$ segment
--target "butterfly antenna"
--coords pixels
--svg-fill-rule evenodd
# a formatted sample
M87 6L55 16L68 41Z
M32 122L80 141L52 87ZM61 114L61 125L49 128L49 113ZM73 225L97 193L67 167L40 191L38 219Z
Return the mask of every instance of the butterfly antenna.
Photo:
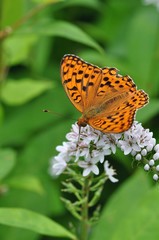
M50 110L46 109L44 109L43 112L45 112L50 113L56 115L60 117L64 117L64 115ZM75 121L77 120L74 118L72 118L68 117L71 119Z
M43 112L45 112L53 114L58 116L63 117L63 115L53 111L46 109L44 109Z

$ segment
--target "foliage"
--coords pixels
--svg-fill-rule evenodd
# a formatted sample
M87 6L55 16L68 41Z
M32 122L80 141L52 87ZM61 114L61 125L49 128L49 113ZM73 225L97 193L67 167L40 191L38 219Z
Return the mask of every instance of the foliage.
M102 67L111 66L120 69L122 74L128 74L133 78L139 89L143 89L150 95L150 103L137 113L137 120L142 122L143 126L150 128L153 132L158 142L159 138L158 124L159 106L159 12L154 5L144 5L144 1L135 0L130 2L125 0L69 0L65 1L51 0L1 0L0 5L0 88L1 93L0 114L0 189L1 196L0 203L0 237L4 240L46 239L43 235L49 235L57 239L57 237L75 239L68 223L73 221L76 227L76 223L66 211L60 199L61 193L61 179L52 179L48 172L50 158L56 154L55 147L63 141L74 120L78 118L79 114L72 106L66 96L62 87L59 73L60 61L64 54L71 53L78 55L87 61ZM113 185L106 184L101 201L102 211L102 216L98 224L94 228L90 239L151 239L158 239L158 218L159 212L157 206L159 195L154 185L150 185L149 176L133 170L130 160L119 151L113 160L113 164L119 173L119 184ZM49 114L42 112L46 108L52 110L53 114ZM17 220L12 224L13 217ZM49 229L44 229L46 223ZM13 226L20 227L25 229L14 228ZM52 220L41 215L49 216Z

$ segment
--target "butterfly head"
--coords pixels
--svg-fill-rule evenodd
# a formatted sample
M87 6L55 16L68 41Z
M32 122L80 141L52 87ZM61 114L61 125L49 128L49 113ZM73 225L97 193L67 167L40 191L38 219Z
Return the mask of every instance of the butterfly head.
M88 120L82 116L78 119L77 123L79 127L86 127L86 126L88 122Z

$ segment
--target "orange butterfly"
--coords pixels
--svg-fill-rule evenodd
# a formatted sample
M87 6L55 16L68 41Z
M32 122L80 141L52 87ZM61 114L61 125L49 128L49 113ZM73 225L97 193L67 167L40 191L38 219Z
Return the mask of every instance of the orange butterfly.
M78 119L78 125L84 127L88 124L94 128L101 131L105 133L118 133L123 132L129 129L133 123L136 110L142 107L148 103L148 95L142 90L137 90L135 85L132 79L128 75L124 76L117 74L118 70L115 68L107 68L109 67L100 68L92 64L86 62L81 59L77 56L69 54L63 57L61 65L61 73L62 83L67 94L70 100L73 104L83 115Z

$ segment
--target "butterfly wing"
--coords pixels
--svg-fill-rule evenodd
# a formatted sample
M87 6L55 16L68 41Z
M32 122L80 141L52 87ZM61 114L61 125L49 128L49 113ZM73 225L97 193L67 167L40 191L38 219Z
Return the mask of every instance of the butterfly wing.
M94 100L95 100L96 104L99 105L104 101L106 102L107 101L121 95L126 92L129 93L136 91L136 86L132 79L127 75L125 76L118 74L118 70L115 68L110 68L106 67L102 69L102 75L101 82L97 90L96 96Z
M123 132L129 129L133 123L136 110L144 106L148 101L148 97L146 93L144 91L140 90L135 90L137 91L133 92L127 96L127 100L123 99L119 103L114 105L112 108L104 110L99 114L92 118L90 118L88 124L92 126L94 128L103 132L108 133L118 133Z
M126 111L122 110L119 115L118 113L117 115L114 113L113 113L108 116L102 117L97 117L99 116L89 119L89 123L88 124L94 128L101 131L105 133L120 133L125 131L129 129L132 125L134 118L136 110L137 109L130 109L130 108Z
M96 66L88 63L84 61L78 57L77 56L68 54L63 57L61 64L61 73L62 83L67 94L69 98L73 104L79 111L83 113L88 106L89 106L92 101L91 99L94 99L97 90L100 84L102 76L102 70Z
M78 121L79 126L85 126L87 123L93 127L103 132L112 133L117 133L122 132L128 130L131 126L133 122L136 110L141 107L145 105L148 101L148 96L144 91L135 89L137 88L133 81L129 76L123 76L119 74L117 68L110 68L106 67L102 69L94 65L88 63L84 61L77 56L68 54L63 57L61 65L61 76L63 85L68 96L71 101L78 110L83 113L82 117Z

